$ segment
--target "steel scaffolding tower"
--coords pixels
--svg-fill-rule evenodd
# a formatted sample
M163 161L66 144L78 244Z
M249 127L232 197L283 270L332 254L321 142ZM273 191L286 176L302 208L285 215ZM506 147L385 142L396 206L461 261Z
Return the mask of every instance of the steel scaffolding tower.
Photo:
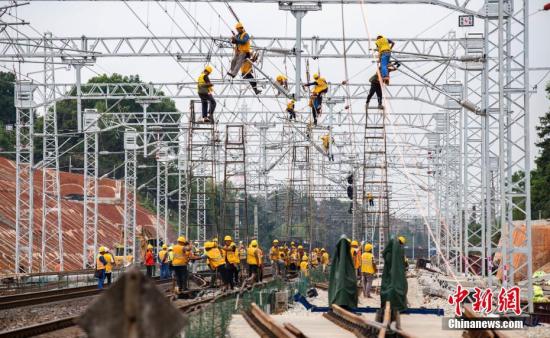
M83 269L94 267L97 248L98 200L98 133L100 132L99 121L99 115L96 109L85 109L83 118L84 136L84 166L83 189L84 198L83 201L83 218L84 222L83 233Z
M51 40L51 33L44 34L44 90L43 105L44 109L43 122L43 148L42 171L43 188L42 195L42 212L41 271L47 271L52 269L63 271L63 263L64 259L63 254L62 224L60 202L59 165L59 152L55 84L55 65ZM56 263L53 267L51 263Z
M190 181L188 156L187 156L186 152L188 148L187 143L189 141L188 136L188 130L185 126L183 115L182 115L179 122L178 149L177 159L178 179L178 236L182 234L182 228L184 236L188 239L189 235L189 207L188 203L190 195L189 183Z
M221 216L222 223L221 228L221 235L234 234L234 242L243 239L248 243L250 232L248 226L247 178L246 171L246 135L244 125L227 125L225 130L224 157L224 171L223 192ZM232 212L234 213L233 218L230 217Z
M156 202L156 246L157 250L160 250L160 242L167 243L168 226L168 190L168 173L170 157L170 147L166 144L160 143L157 154L156 163L156 177L157 181Z
M387 150L386 113L384 109L370 109L366 106L366 119L364 137L364 146L362 182L362 204L364 235L365 240L371 243L378 242L378 259L382 262L382 253L386 243L389 239L389 196Z
M33 147L34 117L35 111L33 97L36 86L29 81L22 81L18 80L15 84L14 95L15 93L14 103L16 110L16 218L15 222L16 230L15 257L15 273L28 273L32 272L33 266L33 241L34 219L34 194Z
M310 242L310 218L307 214L305 220L303 219L304 207L306 208L305 212L309 214L310 200L310 181L309 177L311 168L310 165L310 145L293 145L291 148L291 153L290 157L288 183L286 211L287 211L286 224L286 239L290 241L299 239ZM295 216L296 211L300 217Z
M138 133L134 130L127 129L124 133L124 161L124 187L125 191L124 196L124 229L123 233L124 239L124 249L123 253L124 257L124 264L133 263L127 260L131 254L134 258L133 262L136 262L136 245L137 235L136 230L137 226L136 221L136 195L137 173L137 149L139 148L137 143Z
M190 167L191 183L191 187L194 192L194 197L190 200L189 207L189 212L195 213L196 221L193 225L190 221L189 228L195 227L195 233L189 235L202 244L206 240L208 235L218 235L217 222L216 193L216 173L215 169L216 157L216 135L215 122L207 123L202 123L195 120L195 101L191 101L190 106L189 124L188 159Z

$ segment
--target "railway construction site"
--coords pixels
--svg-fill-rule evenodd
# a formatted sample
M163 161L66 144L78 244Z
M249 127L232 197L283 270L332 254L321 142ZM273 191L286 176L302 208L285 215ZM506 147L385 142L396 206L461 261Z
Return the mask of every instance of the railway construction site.
M158 1L0 0L0 337L243 337L550 337L550 46L546 42L550 27L550 2L542 0L324 0L313 1L231 0Z

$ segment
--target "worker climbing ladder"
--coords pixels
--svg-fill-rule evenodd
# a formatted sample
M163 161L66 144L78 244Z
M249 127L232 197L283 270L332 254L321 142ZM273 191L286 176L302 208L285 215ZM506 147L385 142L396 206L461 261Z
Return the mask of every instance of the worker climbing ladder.
M249 232L247 218L248 213L247 204L247 196L246 153L245 145L246 138L244 125L227 125L226 130L224 146L224 173L223 190L221 226L221 232L224 236L229 234L233 234L235 242L244 238L248 243Z
M385 114L385 109L379 109L376 110L365 107L367 112L365 126L363 168L362 200L363 208L363 223L365 235L365 241L377 244L379 262L382 260L382 255L389 233L389 198L387 157L386 148L387 148Z
M202 244L207 238L207 236L217 235L217 220L216 197L215 172L215 148L216 140L215 125L214 121L207 123L197 122L195 115L195 104L200 102L192 100L190 103L189 137L188 146L189 176L190 188L194 195L190 200L189 207L189 236Z

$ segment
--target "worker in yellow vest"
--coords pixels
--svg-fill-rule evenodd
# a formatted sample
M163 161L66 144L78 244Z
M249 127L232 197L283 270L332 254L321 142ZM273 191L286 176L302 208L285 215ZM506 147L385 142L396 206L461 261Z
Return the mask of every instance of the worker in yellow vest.
M310 258L311 256L311 265L312 269L315 269L318 265L319 261L318 260L318 248L314 248L311 253Z
M294 242L291 242L291 245L289 257L289 268L290 272L295 272L298 270L300 262L298 255L298 252Z
M252 240L247 250L247 262L249 273L249 277L246 282L250 282L254 283L260 281L260 272L262 259L257 240Z
M98 277L98 289L103 289L105 277L106 275L106 269L107 261L105 257L104 256L106 251L105 247L101 246L98 251L100 251L99 252L96 258L96 270L95 275L97 279Z
M279 74L276 78L276 83L280 86L286 90L288 90L288 80L286 76L282 74ZM279 94L281 93L279 90Z
M214 274L213 280L215 285L215 281L218 275L220 276L223 283L222 292L229 288L230 283L228 271L225 267L225 260L222 254L222 252L214 242L210 241L211 242L205 242L204 247L205 251L205 255L202 257L207 259L207 264Z
M330 261L329 259L329 255L323 247L321 250L321 257L322 271L325 272L326 272L328 266Z
M375 42L379 55L380 71L382 79L384 83L389 84L389 75L388 66L390 62L391 54L394 43L393 41L381 35L378 35Z
M279 247L279 242L276 238L272 243L272 247L270 248L269 255L273 269L274 273L274 277L281 276L282 269L282 263L280 259L280 254L281 250Z
M261 90L257 88L257 83L254 76L253 62L255 61L255 57L253 56L244 61L241 67L241 74L243 78L244 79L248 80L255 94L257 95L261 94Z
M307 83L303 86L309 86L314 85L314 89L312 90L309 104L312 109L312 113L314 121L314 125L317 125L317 117L321 115L322 103L322 96L328 92L328 84L325 78L320 76L317 72L313 75L314 81L310 83Z
M169 265L168 248L167 244L163 244L161 249L158 254L158 258L160 265L160 278L161 280L168 279L170 275L169 272Z
M110 285L112 281L112 269L114 264L115 266L115 261L113 256L110 252L109 248L105 248L105 252L104 256L107 262L105 266L106 275L107 285Z
M188 265L190 260L191 252L191 248L185 236L179 236L177 240L177 244L173 246L173 252L172 265L175 277L177 284L176 293L179 293L187 289L188 273Z
M228 235L224 237L224 246L222 249L222 254L225 260L225 268L228 274L229 282L231 289L233 289L235 285L238 285L239 279L239 269L240 261L236 244L232 240L231 236Z
M230 69L227 74L231 77L234 78L238 72L245 60L250 57L251 47L251 40L249 34L245 31L242 23L238 22L235 27L237 31L236 35L232 37L231 42L235 45L234 54L233 58L231 62Z
M308 257L307 255L303 255L301 259L300 266L300 270L302 278L303 277L308 277L309 275L309 270Z
M363 293L364 297L371 298L370 292L371 292L373 280L374 280L377 270L377 266L376 266L372 252L373 247L371 243L366 243L364 247L365 252L361 256L361 269L362 283Z
M287 111L289 115L289 120L296 120L295 103L296 102L295 99L291 99L287 104L286 112Z
M213 85L209 79L209 75L213 72L213 68L208 64L200 75L197 81L197 90L199 97L201 101L202 109L202 114L203 122L207 123L213 120L213 113L216 107L216 102L212 95L213 89Z

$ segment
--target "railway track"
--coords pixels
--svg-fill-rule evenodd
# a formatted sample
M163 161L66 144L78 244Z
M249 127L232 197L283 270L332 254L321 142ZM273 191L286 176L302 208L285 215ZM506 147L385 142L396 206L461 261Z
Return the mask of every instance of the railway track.
M49 333L77 326L77 321L80 316L72 316L51 321L32 325L8 331L0 332L0 338L21 338L32 337L37 335ZM253 286L249 286L242 290L238 290L238 289L225 293L202 298L197 300L193 300L177 307L178 309L184 313L190 313L196 311L206 304L211 303L222 298L230 297L246 290L250 290ZM208 284L205 279L198 275L196 276L192 276L196 283L201 286L199 289L204 290L208 288ZM191 289L185 292L190 294L194 294L200 290ZM272 277L271 272L267 272L263 277L268 279ZM171 295L165 296L170 299L174 297ZM167 280L167 282L171 282L171 280ZM262 282L262 284L267 282Z
M69 300L92 296L99 294L101 291L95 286L89 286L55 290L27 293L0 297L0 310L3 310L15 308L42 304L65 300ZM161 280L157 277L154 279L158 286L171 282L171 280Z

